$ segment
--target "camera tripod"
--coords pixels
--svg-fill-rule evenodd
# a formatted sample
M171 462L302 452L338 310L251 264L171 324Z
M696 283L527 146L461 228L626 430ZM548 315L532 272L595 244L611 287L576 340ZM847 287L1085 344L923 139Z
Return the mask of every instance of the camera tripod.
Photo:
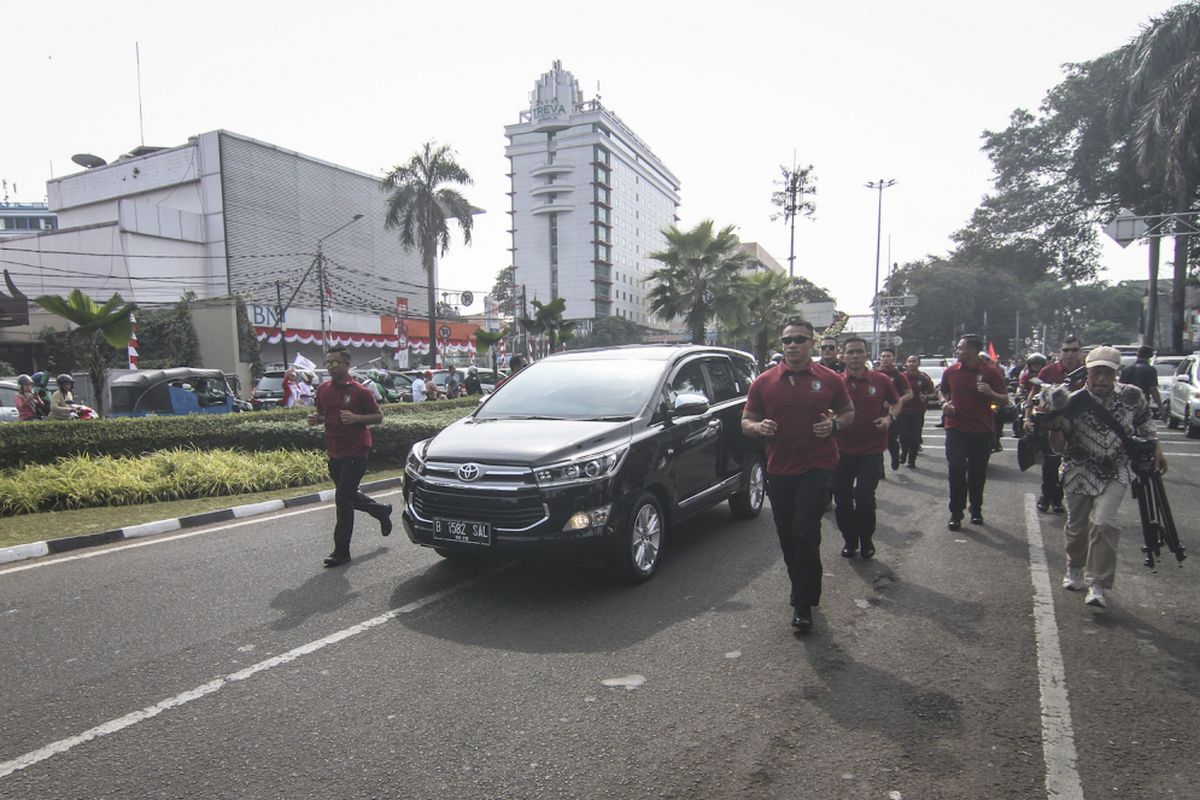
M1164 544L1181 565L1186 556L1185 549L1180 542L1160 473L1156 470L1151 469L1143 471L1136 471L1131 491L1137 500L1141 519L1144 542L1142 550L1145 555L1144 564L1151 569L1155 568L1156 558L1161 560L1161 548Z

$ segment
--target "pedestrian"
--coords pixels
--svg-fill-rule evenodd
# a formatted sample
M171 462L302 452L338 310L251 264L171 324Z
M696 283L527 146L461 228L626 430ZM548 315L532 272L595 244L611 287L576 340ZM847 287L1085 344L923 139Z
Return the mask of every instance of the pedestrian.
M482 384L478 376L478 368L472 365L468 369L467 375L463 384L466 395L471 396L480 395L483 393Z
M819 356L821 365L840 374L845 372L846 364L839 356L837 339L832 336L825 336L821 339Z
M838 462L837 430L854 422L854 408L840 375L812 360L813 326L800 318L786 322L781 337L785 361L761 373L750 386L740 425L745 436L766 438L768 496L790 582L790 602L793 607L792 625L801 633L808 633L813 627L811 608L819 604L822 586L822 566L820 557L821 519L829 496L832 474Z
M287 408L292 408L298 403L299 397L299 393L297 387L299 380L295 367L289 367L284 374L281 386L281 405Z
M1106 592L1113 588L1120 531L1116 524L1116 513L1134 477L1130 457L1123 440L1132 437L1154 441L1153 465L1159 473L1166 473L1167 465L1146 398L1138 387L1116 382L1122 359L1115 348L1104 346L1093 349L1087 356L1085 389L1089 403L1071 403L1069 407L1083 409L1077 413L1064 413L1051 418L1047 426L1051 444L1062 456L1062 482L1068 507L1064 531L1067 568L1062 584L1068 591L1088 588L1085 604L1106 607ZM1124 433L1124 437L1117 434L1114 425Z
M883 454L888 446L888 432L900 410L899 395L893 379L881 371L867 369L866 364L868 355L866 339L851 336L842 342L846 370L843 376L854 411L853 421L836 432L839 460L833 476L833 492L836 503L835 519L845 541L841 556L852 559L857 551L863 559L871 559L875 553L873 538L876 526L876 489L883 472Z
M1153 401L1152 409L1161 408L1162 404L1158 382L1157 370L1149 363L1154 354L1153 348L1144 344L1138 348L1134 363L1123 368L1120 373L1119 379L1121 383L1137 386L1149 400Z
M995 365L979 358L984 344L981 336L966 333L956 345L957 362L944 371L939 388L943 403L946 439L945 448L948 467L950 530L958 531L969 501L970 524L983 525L982 506L987 467L990 459L993 433L993 404L1004 405L1010 401L1003 375Z
M878 371L893 381L894 385L899 396L899 405L911 400L914 394L904 373L897 368L895 351L891 348L880 349ZM901 462L900 453L901 448L899 440L900 426L895 426L888 430L887 449L891 457L891 467L893 471L898 470ZM843 347L843 358L845 359L844 349L845 341Z
M1014 437L1020 437L1025 428L1025 421L1037 398L1037 387L1030 382L1031 378L1036 379L1037 375L1047 362L1046 357L1039 352L1032 352L1026 356L1025 362L1017 377L1017 388L1014 402L1017 406L1019 411L1018 421L1014 423Z
M526 357L522 355L513 355L510 361L509 368L509 374L495 385L497 389L518 373L528 366L528 361Z
M37 420L40 416L38 399L33 390L33 379L28 375L22 374L17 377L18 392L15 398L15 404L18 414L18 421L28 421Z
M294 386L297 397L296 403L305 407L312 407L315 402L315 394L316 390L313 385L316 379L315 373L309 370L304 370L297 373L299 380Z
M455 398L459 396L462 390L463 379L463 374L457 370L456 366L451 365L448 372L445 391L448 398Z
M425 372L417 375L412 384L413 402L425 402L428 400L436 398L436 387L433 383L431 371L427 370Z
M1036 504L1038 510L1044 513L1051 510L1055 513L1065 513L1065 508L1063 504L1064 495L1060 476L1061 458L1050 445L1047 434L1043 431L1039 436L1043 455L1041 493ZM1068 383L1067 375L1074 373L1082 364L1081 342L1076 336L1068 335L1060 343L1060 357L1058 361L1048 364L1040 370L1037 376L1038 381L1042 386ZM1080 388L1084 379L1081 375L1068 385L1068 389L1073 390ZM1027 427L1030 431L1034 428L1032 416L1028 416Z
M900 412L892 427L899 427L900 460L910 468L916 468L916 458L920 451L925 414L928 408L928 402L936 398L937 389L931 377L920 369L920 356L912 355L905 360L905 375L913 395L909 400L903 403Z
M335 484L336 521L333 535L334 549L324 561L326 567L341 566L350 560L350 546L356 510L364 511L379 521L382 535L387 537L392 529L392 505L377 502L360 491L359 485L364 475L372 441L369 425L381 424L383 416L372 394L350 376L351 358L348 348L339 344L328 351L325 364L331 378L317 389L315 412L308 416L309 425L324 424L329 473Z

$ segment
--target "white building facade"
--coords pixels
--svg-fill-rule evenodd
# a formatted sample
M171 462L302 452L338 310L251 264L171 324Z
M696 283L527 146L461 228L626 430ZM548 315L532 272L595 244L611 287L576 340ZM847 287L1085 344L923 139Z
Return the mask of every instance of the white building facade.
M527 300L549 301L559 296L566 300L565 318L584 321L584 330L596 317L619 316L641 324L659 326L646 305L647 276L659 266L648 254L667 246L661 230L677 222L680 182L631 129L597 99L585 101L575 78L557 62L536 82L529 109L521 112L519 124L505 126L511 180L512 258L517 286L525 289Z

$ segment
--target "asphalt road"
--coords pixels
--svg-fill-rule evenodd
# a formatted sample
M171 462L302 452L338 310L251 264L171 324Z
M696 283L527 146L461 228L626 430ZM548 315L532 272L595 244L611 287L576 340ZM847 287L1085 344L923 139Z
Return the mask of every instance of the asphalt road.
M1061 516L1036 513L1037 475L1016 470L1013 440L991 463L982 526L948 532L941 431L929 426L919 469L890 473L879 491L881 520L875 561L843 560L831 513L825 523L825 593L813 636L797 639L789 626L785 574L769 515L739 524L723 505L684 525L657 578L637 587L613 585L592 569L560 564L452 564L361 517L348 568L325 570L333 508L307 509L0 568L0 798L744 798L1194 798L1200 795L1200 525L1200 443L1163 429L1171 470L1166 483L1183 538L1198 557L1151 572L1142 566L1135 503L1127 497L1117 586L1105 611L1084 607L1081 594L1062 591Z

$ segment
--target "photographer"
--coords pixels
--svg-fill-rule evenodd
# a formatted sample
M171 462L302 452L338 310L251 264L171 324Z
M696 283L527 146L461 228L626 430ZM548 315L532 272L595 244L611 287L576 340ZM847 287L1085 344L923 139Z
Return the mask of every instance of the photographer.
M1167 466L1144 393L1138 387L1116 383L1121 364L1119 351L1110 347L1097 347L1086 356L1086 388L1052 405L1063 406L1062 412L1051 416L1047 425L1051 446L1062 455L1061 477L1067 505L1067 521L1064 529L1068 569L1061 585L1070 591L1088 587L1085 604L1106 607L1105 591L1113 588L1119 530L1114 523L1119 506L1134 478L1131 457L1122 438L1137 438L1153 441L1153 469L1165 474ZM1122 429L1124 437L1113 428L1113 423Z

